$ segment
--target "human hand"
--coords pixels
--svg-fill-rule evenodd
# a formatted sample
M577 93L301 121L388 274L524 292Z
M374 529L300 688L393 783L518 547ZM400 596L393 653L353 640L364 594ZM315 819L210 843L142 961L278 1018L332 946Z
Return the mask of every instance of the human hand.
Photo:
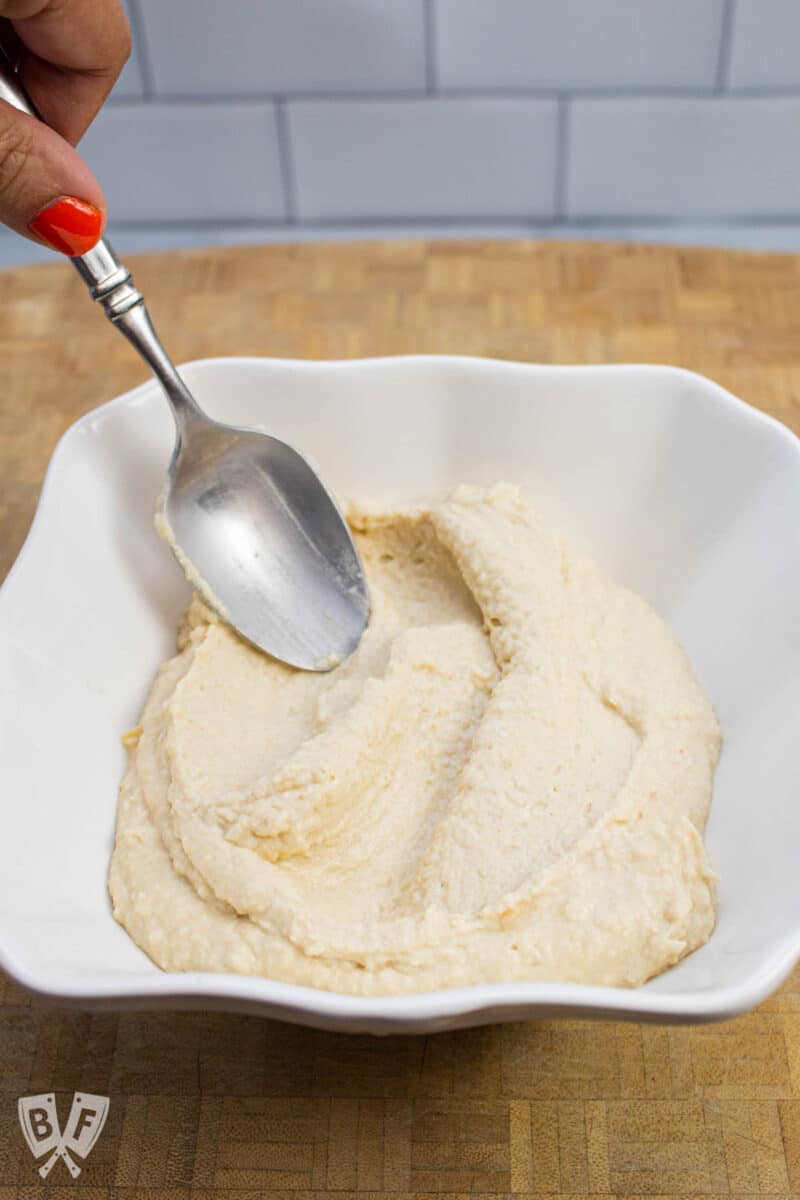
M0 100L0 222L71 257L85 253L101 238L107 216L103 191L88 166L74 148L110 91L131 51L130 29L119 0L0 0L0 43L18 67L20 79L46 125Z

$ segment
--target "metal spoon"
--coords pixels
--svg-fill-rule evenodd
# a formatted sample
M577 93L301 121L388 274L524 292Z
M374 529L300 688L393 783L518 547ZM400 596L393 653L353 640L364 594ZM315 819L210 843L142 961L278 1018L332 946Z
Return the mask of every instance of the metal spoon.
M158 339L141 295L107 241L101 241L88 254L71 260L108 317L138 351L164 389L176 423L176 442L156 522L188 576L207 602L244 637L269 654L299 668L324 672L339 663L356 649L369 617L369 597L362 564L346 523L335 502L308 462L296 451L273 436L213 421L200 409ZM39 115L0 53L0 97L31 116Z

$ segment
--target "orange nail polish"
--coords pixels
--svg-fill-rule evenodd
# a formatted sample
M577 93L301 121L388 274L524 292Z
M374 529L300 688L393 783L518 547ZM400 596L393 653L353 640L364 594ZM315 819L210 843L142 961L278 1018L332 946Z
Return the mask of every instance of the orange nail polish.
M28 227L32 232L54 249L71 257L81 256L94 247L101 237L103 222L103 212L95 205L72 196L61 196L36 214Z

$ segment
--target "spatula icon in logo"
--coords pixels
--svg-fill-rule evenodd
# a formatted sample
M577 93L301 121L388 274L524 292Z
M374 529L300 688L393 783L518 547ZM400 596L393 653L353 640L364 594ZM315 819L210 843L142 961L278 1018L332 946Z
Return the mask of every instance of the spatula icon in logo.
M110 1103L107 1097L82 1092L74 1094L67 1123L63 1135L59 1126L54 1092L19 1098L18 1104L19 1119L23 1134L30 1150L37 1160L49 1153L48 1159L38 1168L41 1178L46 1178L57 1159L61 1157L73 1178L78 1178L81 1168L75 1163L72 1154L84 1160L94 1147L104 1126Z

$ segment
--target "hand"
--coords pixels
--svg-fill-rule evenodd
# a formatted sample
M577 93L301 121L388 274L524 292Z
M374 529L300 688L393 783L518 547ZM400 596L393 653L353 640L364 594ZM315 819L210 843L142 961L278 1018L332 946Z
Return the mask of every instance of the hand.
M47 125L0 101L0 220L16 231L71 256L82 255L101 238L107 214L104 195L92 172L74 148L109 93L131 51L130 29L119 0L0 0L0 40L18 66L21 81ZM9 47L9 32L14 45Z

